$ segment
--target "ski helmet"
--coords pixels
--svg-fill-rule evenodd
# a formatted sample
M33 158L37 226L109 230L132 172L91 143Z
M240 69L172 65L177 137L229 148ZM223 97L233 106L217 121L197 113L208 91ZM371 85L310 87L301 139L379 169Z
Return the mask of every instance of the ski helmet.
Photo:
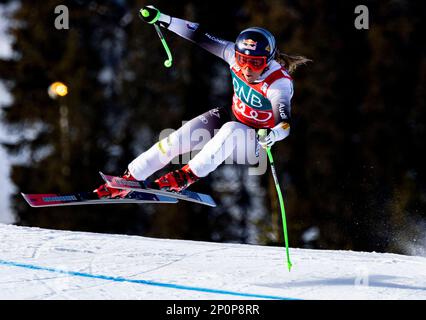
M252 27L242 31L238 36L235 43L235 51L245 55L252 56L265 56L268 64L275 56L276 50L276 42L274 36L267 30L263 28L257 27Z

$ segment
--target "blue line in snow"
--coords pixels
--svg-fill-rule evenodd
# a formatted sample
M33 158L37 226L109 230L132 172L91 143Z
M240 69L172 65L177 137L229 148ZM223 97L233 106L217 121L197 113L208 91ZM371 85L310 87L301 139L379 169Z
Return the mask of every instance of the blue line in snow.
M119 277L108 276L104 275L100 275L71 271L33 265L15 262L10 261L0 260L0 265L24 268L28 269L52 272L56 273L65 274L70 276L83 277L118 282L123 282L141 284L153 286L163 287L172 289L196 291L201 292L237 296L255 298L263 299L286 300L299 300L297 299L277 296L245 293L222 290L206 288L181 285L157 282L145 280L138 280Z

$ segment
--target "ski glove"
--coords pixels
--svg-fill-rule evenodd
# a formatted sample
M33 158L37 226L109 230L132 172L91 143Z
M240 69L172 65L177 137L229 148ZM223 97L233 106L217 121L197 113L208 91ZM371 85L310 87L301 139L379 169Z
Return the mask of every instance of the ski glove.
M290 127L288 123L284 122L282 122L277 125L271 129L268 135L263 139L259 139L259 143L264 149L272 147L273 144L277 141L283 140L285 138L289 135L290 131Z

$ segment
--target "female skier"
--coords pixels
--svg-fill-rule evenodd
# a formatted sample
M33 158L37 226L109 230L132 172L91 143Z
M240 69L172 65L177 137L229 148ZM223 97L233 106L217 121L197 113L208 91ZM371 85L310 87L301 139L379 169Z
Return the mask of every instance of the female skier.
M198 24L164 14L152 6L145 6L139 15L145 22L165 28L194 43L227 62L230 67L234 92L232 104L232 113L226 108L216 108L208 111L184 124L184 125L140 155L129 164L123 178L130 180L145 180L170 162L174 157L191 151L200 150L196 156L180 169L168 173L154 181L153 187L169 191L180 192L196 181L213 171L230 156L250 162L258 161L258 144L265 148L287 137L290 132L290 102L293 95L293 81L289 74L299 65L310 60L300 56L291 56L278 52L274 35L262 28L254 27L243 30L238 36L235 43L224 40L202 30ZM128 194L129 190L113 189L104 184L94 190L99 198L112 198L123 197ZM211 138L203 145L191 138L191 134L206 129ZM267 128L269 132L264 141L258 141L255 129Z

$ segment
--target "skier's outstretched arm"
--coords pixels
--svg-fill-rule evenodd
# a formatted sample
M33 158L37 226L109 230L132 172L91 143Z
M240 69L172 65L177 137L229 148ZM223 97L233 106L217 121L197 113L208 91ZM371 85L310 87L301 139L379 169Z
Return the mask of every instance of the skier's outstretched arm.
M161 13L158 9L151 6L145 6L144 9L150 13L148 17L140 16L143 20L149 23L154 23L159 25L198 45L213 54L229 63L234 55L234 42L227 41L222 39L202 30L199 25L199 24L174 17Z

